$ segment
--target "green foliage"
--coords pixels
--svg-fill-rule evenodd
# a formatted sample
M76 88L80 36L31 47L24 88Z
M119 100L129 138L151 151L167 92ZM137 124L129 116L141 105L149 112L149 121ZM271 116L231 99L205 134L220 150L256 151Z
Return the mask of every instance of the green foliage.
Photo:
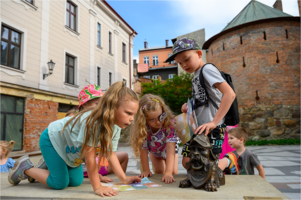
M245 147L246 146L257 145L261 146L262 145L300 145L300 139L278 139L276 140L268 140L252 141L246 141Z
M175 114L180 114L181 112L181 108L184 103L186 103L188 98L191 98L191 81L193 77L193 75L188 73L182 73L178 76L176 75L171 79L166 80L166 82L161 82L157 80L153 80L153 82L151 83L142 83L143 91L142 90L142 95L150 93L162 97L165 101L166 103Z

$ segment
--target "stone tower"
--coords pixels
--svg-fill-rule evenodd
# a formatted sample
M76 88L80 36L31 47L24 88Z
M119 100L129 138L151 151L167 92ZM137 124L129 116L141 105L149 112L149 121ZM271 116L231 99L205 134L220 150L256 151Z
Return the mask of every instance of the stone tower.
M293 17L277 9L273 8L254 0L252 0L222 31L205 42L202 49L207 49L207 62L215 64L220 70L231 74L238 100L241 120L240 125L244 127L248 131L249 139L255 139L300 138L300 17Z

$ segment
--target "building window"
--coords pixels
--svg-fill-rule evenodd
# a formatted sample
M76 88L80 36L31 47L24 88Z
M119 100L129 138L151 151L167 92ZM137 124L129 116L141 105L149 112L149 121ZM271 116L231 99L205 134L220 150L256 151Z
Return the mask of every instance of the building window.
M75 80L74 82L75 76L75 58L69 55L66 55L66 59L65 76L65 82L71 84L75 85Z
M34 0L26 0L26 2L30 3L30 4L34 5Z
M127 80L125 79L123 79L123 81L125 85L126 87L127 85Z
M142 77L150 79L150 76L144 76Z
M173 78L175 74L169 74L168 78L169 76L169 79L172 79Z
M113 85L112 84L112 74L113 73L109 72L109 86Z
M149 66L149 57L148 56L144 56L144 64L148 64Z
M122 61L126 63L126 44L122 43Z
M173 61L170 61L169 64L174 64L175 63L174 59ZM169 53L168 56L169 57L173 54L171 53Z
M24 111L24 98L22 98L11 96L0 94L1 100L1 112L0 136L0 140L11 141L9 140L14 140L15 144L13 150L22 150L23 148L23 133Z
M109 53L113 54L112 53L112 34L113 33L109 32Z
M156 55L154 56L153 57L153 63L154 67L156 65L158 65L158 56Z
M101 46L101 24L99 23L97 23L97 45L100 46Z
M75 4L74 5L71 1L67 1L66 14L66 25L71 29L75 31L76 31L76 8L77 8Z
M152 79L157 80L159 76L160 75L154 75L153 74Z
M21 45L21 33L7 26L2 25L1 36L1 65L3 65L15 68L20 69L20 65Z
M97 67L97 85L101 87L101 68L99 67Z

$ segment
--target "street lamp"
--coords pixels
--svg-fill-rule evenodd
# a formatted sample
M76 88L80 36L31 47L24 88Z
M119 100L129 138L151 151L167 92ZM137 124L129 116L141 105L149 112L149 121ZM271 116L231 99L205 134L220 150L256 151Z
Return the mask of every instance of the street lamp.
M53 71L55 64L51 59L50 62L46 63L48 64L49 72L48 74L43 74L43 79L44 79L48 76L50 76L53 72Z

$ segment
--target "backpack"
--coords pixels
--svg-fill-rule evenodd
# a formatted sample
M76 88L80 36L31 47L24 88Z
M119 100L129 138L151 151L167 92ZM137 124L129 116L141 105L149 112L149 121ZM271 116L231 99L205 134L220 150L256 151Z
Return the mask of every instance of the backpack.
M225 122L224 122L226 125L233 126L238 124L240 120L239 121L239 117L238 106L237 97L236 97L228 111L225 116ZM218 111L219 108L215 102L210 98L206 88L204 80L203 71L204 67L208 64L212 64L214 66L218 69L215 65L211 63L206 63L202 68L200 72L199 78L201 86L204 88L206 95L209 100ZM220 71L221 74L224 79L230 86L233 90L235 93L234 87L232 81L232 79L230 75L222 71Z

